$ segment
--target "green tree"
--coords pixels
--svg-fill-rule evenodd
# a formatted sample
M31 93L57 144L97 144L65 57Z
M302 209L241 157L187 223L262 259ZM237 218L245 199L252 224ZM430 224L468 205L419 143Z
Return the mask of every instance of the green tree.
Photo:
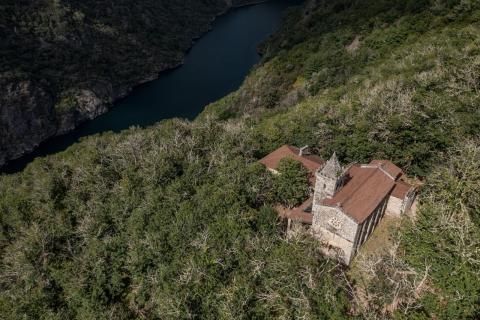
M289 158L285 158L280 161L278 168L279 174L275 176L274 183L274 187L277 198L277 200L287 207L294 207L302 203L309 195L309 190L308 171L299 161Z

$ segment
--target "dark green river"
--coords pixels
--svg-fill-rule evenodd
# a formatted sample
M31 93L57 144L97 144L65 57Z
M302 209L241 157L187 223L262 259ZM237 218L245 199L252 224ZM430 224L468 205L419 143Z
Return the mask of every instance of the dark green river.
M2 170L7 173L20 172L25 166L36 158L63 151L83 137L107 131L117 132L132 126L149 126L161 120L176 117L193 119L210 103L219 99L238 88L250 70L260 59L256 49L258 44L274 32L279 25L287 7L301 3L301 0L274 0L268 2L234 9L216 20L211 31L198 40L186 56L184 65L176 69L162 73L158 79L134 89L129 96L115 103L114 107L106 114L83 124L70 134L53 138L43 143L33 152L8 164Z

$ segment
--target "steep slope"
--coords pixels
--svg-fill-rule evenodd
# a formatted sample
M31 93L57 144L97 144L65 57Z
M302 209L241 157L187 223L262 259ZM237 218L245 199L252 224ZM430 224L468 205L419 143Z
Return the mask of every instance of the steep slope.
M403 319L474 319L480 317L480 252L480 200L478 196L480 164L479 111L480 4L467 1L341 0L333 1L310 1L300 10L291 14L279 33L263 45L265 60L253 71L240 90L208 107L194 122L172 119L147 129L131 129L119 134L105 134L88 138L63 153L34 161L23 173L0 177L0 289L0 312L7 318L62 318L169 319L190 318L213 319L318 319L382 318ZM300 230L289 238L284 237L272 208L279 199L275 179L255 161L283 143L312 146L324 156L335 150L344 162L367 161L375 157L388 157L425 181L416 221L405 220L390 236L395 244L387 252L371 257L361 254L350 271L322 258L314 241Z
M299 145L308 143L327 156L335 150L341 154L345 162L365 161L372 157L391 159L414 174L424 177L437 160L438 152L456 144L459 138L474 135L480 127L480 116L478 106L479 63L477 43L477 5L472 3L439 2L435 5L385 0L374 2L336 1L332 4L320 2L318 9L292 15L279 34L263 45L266 54L262 67L254 70L240 90L210 107L212 113L222 118L245 114L255 115L261 154L285 142Z
M0 166L7 160L15 158L32 149L48 137L68 132L78 124L106 112L114 100L125 95L134 86L156 78L159 72L180 65L185 52L191 45L193 40L209 29L212 19L232 6L249 3L245 0L163 1L92 1L58 0L16 1L8 0L0 3L0 86L3 90L0 94Z

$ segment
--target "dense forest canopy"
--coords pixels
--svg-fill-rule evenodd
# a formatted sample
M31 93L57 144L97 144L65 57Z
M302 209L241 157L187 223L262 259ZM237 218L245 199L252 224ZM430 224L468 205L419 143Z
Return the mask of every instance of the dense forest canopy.
M480 121L480 3L466 0L405 1L398 0L328 1L308 1L285 19L282 29L261 46L264 57L239 90L210 106L194 122L172 119L146 129L133 128L119 134L110 133L89 137L60 154L36 160L20 174L0 176L0 313L7 319L133 319L356 319L475 319L480 317L480 139L478 132ZM362 252L348 269L322 257L315 241L300 229L287 238L273 208L279 202L292 205L302 197L256 162L260 157L286 143L311 146L324 157L335 150L344 163L389 158L423 181L416 219L405 218L391 233L384 251L369 254ZM300 183L305 176L295 163L284 163L284 170Z
M108 0L95 1L65 0L4 0L0 4L0 88L0 167L6 162L31 151L48 138L69 132L81 123L105 113L114 101L124 96L137 85L157 78L160 72L179 66L183 61L183 57L195 40L209 29L214 18L235 5L246 4L248 0L188 0L184 1L150 0L141 1L125 0L114 1Z
M6 0L0 6L2 43L0 49L1 54L0 71L6 76L34 79L43 82L60 95L66 90L75 88L80 84L88 85L89 81L109 82L114 88L137 81L149 73L159 63L168 65L179 63L185 50L190 47L192 38L200 36L208 27L212 17L226 9L226 0L178 1L139 1L122 0L113 2L109 0L94 1L64 0L48 0L26 1Z

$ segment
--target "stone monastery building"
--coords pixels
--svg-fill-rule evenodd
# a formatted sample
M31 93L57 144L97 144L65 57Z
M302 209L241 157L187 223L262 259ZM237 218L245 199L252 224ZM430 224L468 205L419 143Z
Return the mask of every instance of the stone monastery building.
M373 231L384 215L400 216L409 210L416 196L416 191L414 187L406 182L404 172L389 160L374 160L367 164L352 164L344 168L340 164L335 153L326 163L317 156L309 154L306 147L300 149L289 146L283 146L259 161L275 174L279 163L282 158L289 157L301 162L305 168L309 171L311 183L314 187L313 196L297 208L290 209L282 208L278 213L284 218L288 219L288 225L293 221L300 222L311 226L311 232L322 244L322 250L326 255L335 257L344 263L348 265L359 249Z

